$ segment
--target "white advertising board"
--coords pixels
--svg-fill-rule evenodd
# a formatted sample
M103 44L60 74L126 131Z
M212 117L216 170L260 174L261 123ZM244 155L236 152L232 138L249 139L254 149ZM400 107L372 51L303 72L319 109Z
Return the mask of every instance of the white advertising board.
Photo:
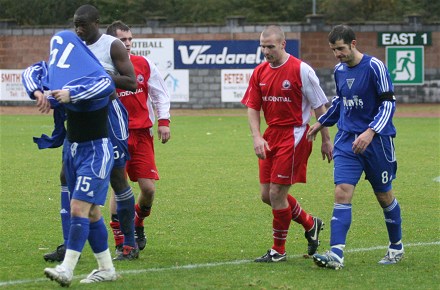
M23 70L12 69L0 69L0 101L29 101L31 100L28 96L22 84L22 78L21 73L22 75Z
M137 55L141 55L147 57L156 64L156 65L161 71L174 69L174 38L153 38L149 39L145 38L137 38L133 39L131 53Z
M253 69L225 69L221 71L221 98L222 102L240 102L248 86L249 81L253 71Z

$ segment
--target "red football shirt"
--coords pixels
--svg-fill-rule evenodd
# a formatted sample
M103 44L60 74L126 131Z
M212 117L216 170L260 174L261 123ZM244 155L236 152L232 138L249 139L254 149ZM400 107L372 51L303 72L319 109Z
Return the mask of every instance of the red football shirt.
M136 92L126 91L117 89L117 93L121 101L127 110L129 117L129 129L133 129L148 128L152 127L155 121L155 117L153 105L154 103L157 113L158 119L168 121L170 117L169 111L170 107L170 97L163 80L156 66L143 56L130 55L130 59L134 67L136 77L138 85Z
M249 85L241 102L248 107L258 111L263 110L265 119L268 125L289 126L299 127L308 123L311 115L311 109L315 109L329 101L319 85L319 81L311 66L290 55L286 62L277 67L271 67L268 62L263 62L255 68L250 80Z

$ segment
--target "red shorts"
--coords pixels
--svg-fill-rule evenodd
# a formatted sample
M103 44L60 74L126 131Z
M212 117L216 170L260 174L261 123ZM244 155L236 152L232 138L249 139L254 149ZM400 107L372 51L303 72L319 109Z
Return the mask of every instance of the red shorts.
M157 170L155 162L152 128L146 129L129 129L128 147L130 155L130 160L127 161L126 168L127 173L131 181L136 182L139 178L143 178L159 180L159 176Z
M263 160L259 159L259 171L260 183L274 183L287 185L297 183L306 183L307 162L312 150L312 143L307 140L306 135L309 125L300 127L272 126L268 127L262 137L267 141L271 151L266 151L266 159Z

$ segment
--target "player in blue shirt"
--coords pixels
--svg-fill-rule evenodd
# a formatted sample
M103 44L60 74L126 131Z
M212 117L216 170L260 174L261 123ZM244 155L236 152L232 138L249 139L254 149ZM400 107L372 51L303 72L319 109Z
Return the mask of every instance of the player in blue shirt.
M389 248L384 258L379 261L380 264L395 264L403 258L404 252L402 241L400 206L393 194L392 187L392 180L396 178L397 165L393 140L396 135L396 130L392 122L393 115L395 111L395 99L392 84L388 70L382 62L376 58L357 51L355 34L349 26L339 25L333 28L328 37L330 46L340 63L336 65L334 73L337 96L333 99L331 107L318 120L310 129L308 133L309 140L314 140L318 131L322 128L337 124L338 130L334 140L334 166L335 200L331 224L330 251L322 255L316 253L313 257L316 264L321 267L339 269L344 266L344 259L343 252L345 247L347 234L352 220L352 200L355 187L363 172L370 183L377 199L383 210L390 243Z
M128 113L119 99L115 98L109 104L108 128L114 151L114 164L110 179L111 186L118 198L117 202L118 206L117 210L120 223L120 229L124 237L124 246L126 250L126 254L117 255L118 259L129 260L137 259L139 255L139 249L136 244L142 238L139 234L136 239L133 221L135 214L135 199L132 189L127 180L125 170L126 162L129 158L128 143ZM75 32L86 44L105 69L111 76L117 88L135 92L137 88L136 78L133 67L127 54L125 46L119 39L103 34L99 31L99 12L96 7L88 4L80 6L75 12L74 19ZM65 254L65 245L68 241L67 230L70 224L70 193L65 184L65 175L62 169L60 174L61 188L61 223L63 231L64 243L58 246L56 250L44 255L45 261L63 261ZM52 136L48 138L44 136L34 139L39 146L43 145L52 148L53 144L61 139L61 133L62 127L60 117ZM54 117L62 114L55 109Z
M67 137L64 142L63 161L68 188L71 193L71 220L66 253L62 264L44 270L46 276L64 286L69 286L73 277L73 273L86 241L90 244L98 263L98 269L93 271L88 277L80 282L87 283L116 280L117 276L112 260L108 245L108 233L100 209L105 202L110 180L110 172L114 163L113 154L113 146L110 140L107 126L108 112L110 99L115 96L115 85L111 78L93 54L81 40L71 31L62 31L53 36L50 43L50 57L48 63L42 62L32 65L23 72L23 83L30 97L37 99L37 105L42 112L47 112L49 106L44 91L49 90L49 93L56 102L63 104L67 118Z

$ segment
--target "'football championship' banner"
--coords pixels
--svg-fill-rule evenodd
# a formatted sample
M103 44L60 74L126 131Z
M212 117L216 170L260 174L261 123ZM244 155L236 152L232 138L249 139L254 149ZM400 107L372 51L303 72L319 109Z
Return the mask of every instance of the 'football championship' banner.
M153 61L160 71L166 70L170 70L174 69L174 38L153 38L149 39L145 38L137 38L133 39L131 53L138 55L144 56L148 58Z

